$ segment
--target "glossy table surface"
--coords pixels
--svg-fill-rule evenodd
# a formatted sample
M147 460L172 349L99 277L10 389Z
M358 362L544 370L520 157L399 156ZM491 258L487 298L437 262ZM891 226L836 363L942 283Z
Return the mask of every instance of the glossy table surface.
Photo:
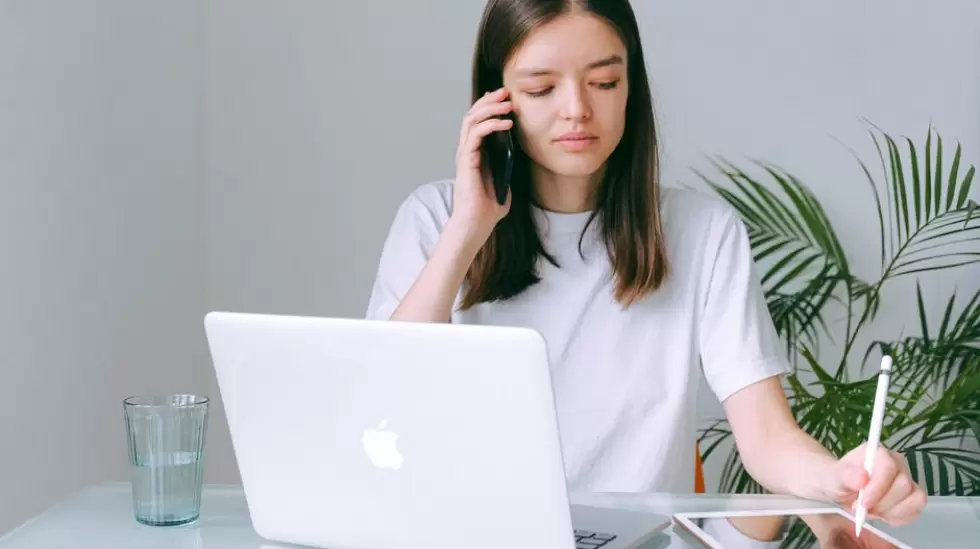
M252 529L243 492L240 486L208 485L204 490L201 519L194 524L170 528L159 528L140 525L133 518L129 483L109 483L91 486L72 495L0 538L0 549L79 549L110 548L145 549L272 549L280 547L261 538ZM880 528L916 548L980 548L980 498L933 498L918 521L905 527L892 528L878 524ZM646 510L672 516L677 512L815 508L823 505L777 496L725 495L613 494L573 495L573 502L625 509ZM667 529L658 547L683 548L701 548L675 523Z

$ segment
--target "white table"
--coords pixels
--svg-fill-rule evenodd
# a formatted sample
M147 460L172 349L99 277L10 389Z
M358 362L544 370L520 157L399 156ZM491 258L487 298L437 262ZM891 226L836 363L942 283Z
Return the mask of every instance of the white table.
M133 519L129 483L110 483L92 486L70 496L1 538L0 549L276 549L282 546L267 542L257 536L251 527L241 486L208 485L204 491L201 520L194 524L171 528L160 528L141 525ZM881 527L916 547L924 549L938 548L951 549L980 547L980 498L933 498L920 519L912 525L897 529ZM678 512L818 507L817 504L782 497L741 495L737 496L641 494L592 494L574 496L572 501L611 507L646 510L668 515ZM695 547L677 527L673 526L666 531L670 538L669 549L687 549Z

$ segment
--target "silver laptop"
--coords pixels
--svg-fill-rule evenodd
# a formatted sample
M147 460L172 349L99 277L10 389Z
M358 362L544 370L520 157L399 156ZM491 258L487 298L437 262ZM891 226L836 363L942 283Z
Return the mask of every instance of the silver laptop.
M322 548L379 549L498 549L502 547L621 549L640 547L671 523L667 516L569 505L545 341L531 329L212 312L205 319L206 333L254 531L267 540Z

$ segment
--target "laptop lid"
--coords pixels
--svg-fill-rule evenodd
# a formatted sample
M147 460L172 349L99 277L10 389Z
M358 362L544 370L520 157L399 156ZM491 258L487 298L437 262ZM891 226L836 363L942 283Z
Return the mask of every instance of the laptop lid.
M270 540L322 547L370 547L378 549L406 549L412 547L490 549L509 539L538 549L568 548L574 545L545 340L533 329L214 312L205 318L206 334L253 525L258 534Z

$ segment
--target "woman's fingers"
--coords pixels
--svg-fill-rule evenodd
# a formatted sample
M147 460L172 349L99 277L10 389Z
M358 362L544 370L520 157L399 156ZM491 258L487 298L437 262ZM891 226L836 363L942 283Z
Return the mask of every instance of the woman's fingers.
M504 131L509 129L513 126L513 122L508 119L491 118L483 121L475 126L468 135L466 141L461 145L460 156L457 160L463 162L468 167L474 169L479 167L480 153L480 147L484 138L495 131Z
M511 103L502 101L507 97L508 91L504 88L488 93L474 103L467 112L462 123L460 138L460 143L466 142L469 130L475 125L492 116L497 116L508 113L511 108Z

